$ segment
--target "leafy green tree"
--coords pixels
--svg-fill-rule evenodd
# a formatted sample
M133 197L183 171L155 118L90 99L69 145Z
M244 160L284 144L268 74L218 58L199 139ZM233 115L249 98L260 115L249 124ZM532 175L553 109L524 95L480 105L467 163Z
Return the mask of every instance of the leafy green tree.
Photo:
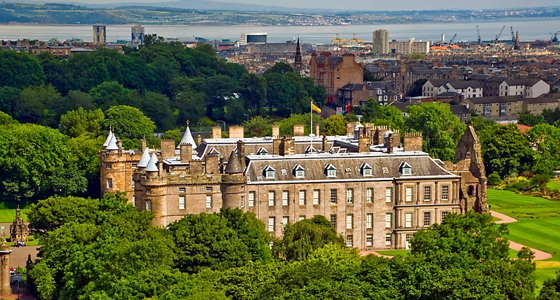
M323 216L317 215L310 219L306 219L292 224L287 224L284 230L284 235L281 242L275 245L275 249L279 256L287 261L292 261L305 260L312 251L320 248L328 244L344 245L343 238L337 234L336 230L328 220Z
M167 130L164 134L162 138L167 139L174 139L177 145L179 144L182 138L182 132L178 129L173 129L171 130Z
M61 96L52 85L44 85L40 86L31 86L23 89L20 94L20 98L17 107L16 118L23 123L27 122L30 123L40 123L46 126L56 126L58 120L54 114L46 109L49 106L53 103L59 102L62 100Z
M111 106L122 105L136 106L137 102L136 100L137 94L132 91L132 90L124 88L123 84L113 81L104 82L90 90L89 93L97 107L105 110L111 107Z
M17 112L17 108L19 100L21 90L15 87L8 86L0 87L0 110L14 117L16 116Z
M242 97L245 101L245 106L248 110L252 110L256 115L262 115L262 109L266 106L267 90L267 85L265 77L261 77L250 73L246 73L240 78L241 94Z
M99 172L100 164L99 149L101 149L104 141L104 137L99 137L95 138L88 135L80 135L80 136L69 139L67 144L68 148L72 153L72 159L87 180L87 190L78 194L80 195L92 197L100 197L100 192L99 188L100 184L100 176Z
M405 122L406 129L422 132L423 140L423 149L432 156L444 160L453 161L455 156L455 151L458 141L464 132L466 127L451 111L448 104L437 102L431 102L418 105L412 105L407 108L408 117Z
M293 125L304 125L304 134L308 136L311 132L310 126L311 116L313 119L313 126L318 125L322 126L323 120L320 115L314 113L312 114L309 113L305 114L294 114L289 117L282 120L277 123L279 126L280 135L289 136L293 135Z
M173 128L175 123L175 117L170 107L170 102L168 97L162 94L148 91L141 95L139 102L139 107L145 115L154 121L157 129L161 131L169 130Z
M387 106L380 105L375 99L372 98L368 100L365 108L363 110L364 120L367 122L372 122L377 125L386 126L390 126L391 128L400 130L404 129L405 119L403 114L398 108L389 105Z
M1 111L0 112L0 126L10 125L12 124L16 124L19 123L15 120L9 115Z
M295 72L292 66L288 64L280 62L278 62L273 66L267 70L266 70L264 74L266 75L274 73L279 74L283 74L293 72Z
M246 121L246 116L248 119L248 114L245 113L246 111L244 106L243 99L235 97L231 97L232 98L228 99L225 107L224 119L229 123L232 124L240 124L244 121Z
M292 113L298 113L295 106L294 100L296 91L296 87L291 80L282 74L274 73L270 73L265 76L267 84L267 105L269 109L269 115L272 115L273 110L275 109L283 116L288 116Z
M532 114L528 111L524 111L520 113L519 114L518 119L518 123L530 126L534 126L538 124L542 124L546 123L546 121L543 115L534 115Z
M203 93L192 91L194 90L186 90L179 92L174 96L173 103L173 113L176 117L177 123L184 124L185 120L189 120L193 123L197 123L206 113L206 105L204 95Z
M70 195L74 193L84 191L86 186L86 180L75 164L70 150L67 146L67 137L56 130L37 125L27 124L9 126L0 131L0 173L0 194L4 201L34 201L54 195Z
M116 135L121 138L132 139L140 139L152 136L155 129L155 125L153 121L144 115L139 109L124 105L117 106L113 106L105 111L105 119L102 123L104 128L113 127Z
M168 226L176 245L176 265L179 270L190 273L196 273L206 268L221 270L227 269L233 267L240 267L251 261L251 255L248 247L233 228L228 227L228 220L217 214L206 214L202 213L198 215L188 215L180 220L173 223Z
M25 52L11 51L0 51L0 86L9 86L21 89L33 85L41 85L45 83L45 75L37 58L30 54Z
M481 144L483 159L487 174L497 173L502 178L528 171L532 168L535 153L531 148L528 140L515 125L491 125L482 130L477 131Z
M101 125L105 117L103 113L100 109L94 110L86 110L80 107L76 110L67 112L67 113L61 116L60 125L60 131L65 134L71 137L77 137L81 135L87 135L95 138L101 134Z
M539 174L551 176L555 170L557 170L560 165L560 128L546 124L538 124L527 132L527 136L532 147L535 151L534 153L535 163L533 167L533 171Z
M57 196L53 196L39 201L35 204L30 205L29 210L27 214L30 227L36 230L43 231L53 231L70 222L83 223L90 223L94 224L97 222L96 217L100 204L98 200L69 196L65 197Z
M537 299L540 300L560 300L560 276L557 272L557 277L553 279L549 279L544 282L541 290L539 295Z
M256 116L247 121L243 123L245 134L245 136L250 136L259 137L268 136L272 135L272 124L271 126L272 121L270 119L260 116Z
M340 115L333 115L324 120L324 130L326 135L345 135L346 133L346 121L344 116Z
M66 59L59 57L47 52L44 52L36 56L39 60L44 74L46 78L46 83L52 85L60 92L64 94L68 93L72 85L71 82L73 78L69 76L68 72L66 69Z

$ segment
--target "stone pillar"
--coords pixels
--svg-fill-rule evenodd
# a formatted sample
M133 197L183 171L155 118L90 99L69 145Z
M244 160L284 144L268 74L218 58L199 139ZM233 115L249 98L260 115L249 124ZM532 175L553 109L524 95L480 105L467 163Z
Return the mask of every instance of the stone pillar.
M12 295L12 291L10 283L10 255L12 251L6 242L5 238L3 238L2 244L0 247L0 296L8 296Z

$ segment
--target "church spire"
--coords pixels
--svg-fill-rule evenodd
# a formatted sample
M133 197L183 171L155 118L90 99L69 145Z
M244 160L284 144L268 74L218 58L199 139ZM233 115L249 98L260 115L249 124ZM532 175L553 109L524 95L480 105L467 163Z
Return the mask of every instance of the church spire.
M299 73L302 69L302 59L300 41L298 36L296 46L296 51L294 59L294 70Z

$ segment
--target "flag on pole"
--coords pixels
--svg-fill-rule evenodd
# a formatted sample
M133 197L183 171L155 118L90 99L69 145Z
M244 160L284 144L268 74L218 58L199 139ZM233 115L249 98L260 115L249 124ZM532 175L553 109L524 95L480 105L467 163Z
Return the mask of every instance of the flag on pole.
M321 109L317 106L312 103L311 102L311 107L312 111L314 111L318 113L321 113Z

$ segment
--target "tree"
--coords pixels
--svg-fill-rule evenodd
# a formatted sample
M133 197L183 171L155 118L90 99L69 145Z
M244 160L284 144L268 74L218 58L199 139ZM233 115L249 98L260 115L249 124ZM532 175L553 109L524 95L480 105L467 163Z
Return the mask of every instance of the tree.
M228 220L217 214L208 214L202 213L198 215L188 215L180 220L173 223L168 226L176 245L176 265L179 270L190 273L196 273L206 268L221 270L227 269L233 267L239 267L244 265L251 260L251 256L248 246L245 245L234 229L228 227Z
M71 137L77 137L81 135L87 135L91 137L98 137L101 133L101 125L105 117L103 113L100 109L94 110L86 110L80 107L76 110L67 112L67 113L61 116L60 125L60 131L65 134Z
M549 279L544 282L542 288L538 297L538 300L560 300L560 273L557 272L557 276L553 279Z
M0 86L9 86L21 89L33 85L41 85L45 83L45 75L37 58L30 54L25 52L11 51L0 51Z
M422 132L423 140L423 150L432 156L444 160L453 161L455 156L455 151L458 141L467 127L451 112L448 104L437 102L431 102L418 105L412 105L407 108L408 117L405 122L405 127L409 130L413 130Z
M376 125L387 126L391 127L392 129L396 129L400 130L404 129L405 119L403 113L397 108L393 106L389 105L385 106L378 103L375 99L371 98L368 101L363 111L365 121L375 123Z
M518 123L530 126L534 126L538 124L542 124L546 123L546 121L543 115L534 115L528 111L524 111L518 114Z
M1 111L0 112L0 126L4 126L12 124L16 124L19 123L15 120L9 115Z
M43 85L41 86L31 86L23 89L20 94L20 98L17 106L16 117L21 123L41 123L42 125L54 127L57 125L58 119L52 112L46 109L54 103L62 102L62 97L54 87L49 85Z
M413 85L409 91L408 90L407 96L413 97L418 96L422 96L422 90L423 86L427 81L427 79L417 79L413 84Z
M324 120L325 134L328 135L345 135L346 133L346 122L344 116L340 115L333 115Z
M0 131L0 170L0 194L4 201L34 201L54 195L69 195L86 190L86 180L83 175L78 169L67 146L67 137L56 130L37 125L27 124L9 126Z
M313 122L314 126L317 125L322 125L323 120L320 115L314 113L312 114L309 113L305 114L294 114L289 117L282 120L277 123L279 127L280 135L287 136L293 135L293 125L304 125L304 135L308 135L312 132L310 127L311 123L311 118L313 118ZM315 130L313 128L313 133Z
M270 119L260 116L256 116L243 123L245 134L245 136L261 137L268 136L272 135L272 124L271 126L272 121Z
M148 137L152 135L155 129L155 124L138 109L136 108L124 105L117 106L113 106L104 112L106 117L102 123L104 128L113 127L116 135L121 138L134 139L140 139Z
M336 230L328 220L323 216L317 215L310 219L306 219L292 224L287 224L284 230L284 236L279 244L274 245L275 251L279 256L287 261L305 260L312 251L320 248L328 244L344 245L343 238L337 234Z
M14 117L16 116L17 112L17 107L21 90L15 87L5 86L0 87L0 110Z
M114 81L107 81L93 88L89 92L96 106L104 110L108 109L112 106L121 105L125 105L136 106L136 100L134 99L137 95L131 90L124 88L124 86Z
M245 107L249 110L253 110L254 114L261 115L262 111L266 104L267 92L267 85L265 77L261 77L254 74L246 73L240 78L241 94L242 97L245 101Z
M279 74L283 74L293 72L295 72L292 66L288 64L280 62L278 62L273 66L267 70L266 70L264 74L266 75L274 73Z
M141 95L139 102L139 107L145 115L154 121L157 129L161 131L169 130L173 128L175 123L175 117L170 107L170 102L168 97L162 94L148 91Z
M550 176L560 167L560 128L546 124L538 124L527 132L527 137L532 147L535 151L534 153L535 163L533 167L533 171L539 174Z
M96 217L100 204L98 200L69 196L65 197L57 196L53 196L31 205L27 214L29 222L29 227L35 230L48 232L53 231L70 222L81 223L87 223L96 224L97 220Z

